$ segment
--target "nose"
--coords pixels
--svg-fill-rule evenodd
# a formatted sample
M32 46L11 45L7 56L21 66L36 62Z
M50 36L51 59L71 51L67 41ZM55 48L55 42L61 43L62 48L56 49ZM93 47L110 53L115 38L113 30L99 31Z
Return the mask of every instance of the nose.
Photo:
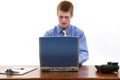
M66 20L65 16L64 18L63 16L62 21L65 22Z

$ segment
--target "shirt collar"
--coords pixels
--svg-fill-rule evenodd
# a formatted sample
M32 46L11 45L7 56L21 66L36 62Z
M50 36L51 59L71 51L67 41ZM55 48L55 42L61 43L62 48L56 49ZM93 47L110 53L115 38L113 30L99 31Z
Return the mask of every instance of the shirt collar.
M61 25L57 25L57 30L59 34L62 30L63 29L59 26ZM70 25L65 29L67 32L68 34L71 28L71 25Z

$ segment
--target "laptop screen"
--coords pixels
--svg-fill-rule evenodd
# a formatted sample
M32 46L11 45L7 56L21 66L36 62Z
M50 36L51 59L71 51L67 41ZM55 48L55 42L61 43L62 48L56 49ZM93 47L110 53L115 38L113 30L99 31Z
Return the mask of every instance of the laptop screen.
M65 67L74 66L78 66L79 56L79 38L77 37L41 37L39 38L39 42L40 58L40 63L41 67Z

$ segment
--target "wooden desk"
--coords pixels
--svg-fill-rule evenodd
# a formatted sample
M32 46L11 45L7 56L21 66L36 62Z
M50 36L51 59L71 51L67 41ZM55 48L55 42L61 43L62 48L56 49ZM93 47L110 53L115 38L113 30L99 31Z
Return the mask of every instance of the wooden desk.
M9 79L16 80L44 80L42 79L47 80L120 80L120 73L115 74L116 73L109 74L97 73L96 71L96 67L95 69L94 65L83 65L85 66L81 66L78 72L41 72L39 68L39 66L25 66L28 67L37 67L38 69L23 75L10 75L0 74L0 80L11 80ZM5 66L0 66L0 70L4 68L8 69L7 68L9 67ZM118 71L120 72L120 70Z

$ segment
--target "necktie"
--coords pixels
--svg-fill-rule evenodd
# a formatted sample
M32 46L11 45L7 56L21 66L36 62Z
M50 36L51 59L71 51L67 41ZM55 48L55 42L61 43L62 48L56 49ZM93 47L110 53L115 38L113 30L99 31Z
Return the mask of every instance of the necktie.
M66 35L67 37L67 31L66 30L62 30L62 31L65 37Z

